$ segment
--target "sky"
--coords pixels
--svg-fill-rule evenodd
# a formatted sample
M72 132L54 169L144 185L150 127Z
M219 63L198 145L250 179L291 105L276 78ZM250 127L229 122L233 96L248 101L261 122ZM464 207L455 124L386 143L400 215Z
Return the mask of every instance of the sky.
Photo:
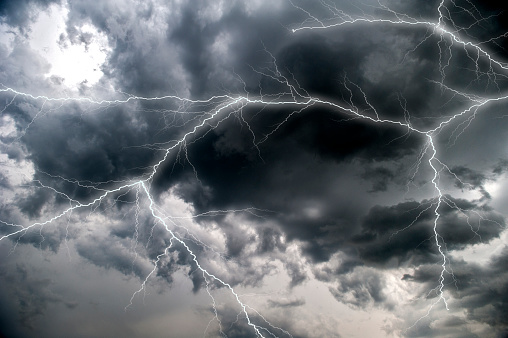
M466 0L410 1L388 0L165 1L159 0L21 0L0 2L0 337L508 337L508 59L508 12L493 1Z

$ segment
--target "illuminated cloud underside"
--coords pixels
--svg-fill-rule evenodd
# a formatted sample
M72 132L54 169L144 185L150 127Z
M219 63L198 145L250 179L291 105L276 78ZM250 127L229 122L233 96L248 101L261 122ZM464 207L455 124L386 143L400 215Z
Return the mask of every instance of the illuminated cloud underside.
M127 336L222 337L421 336L492 337L508 335L508 294L505 175L507 168L505 113L507 71L505 33L500 9L465 1L440 1L402 5L397 2L254 2L182 4L156 1L124 4L103 0L92 6L87 2L31 1L2 5L1 125L2 201L0 210L1 292L0 332L8 337Z

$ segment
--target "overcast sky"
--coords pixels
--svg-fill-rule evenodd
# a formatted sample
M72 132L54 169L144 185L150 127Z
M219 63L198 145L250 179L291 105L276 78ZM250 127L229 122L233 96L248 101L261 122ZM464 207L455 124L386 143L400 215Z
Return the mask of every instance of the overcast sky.
M23 0L0 3L0 337L508 337L508 133L508 12L489 1L308 0L245 1Z

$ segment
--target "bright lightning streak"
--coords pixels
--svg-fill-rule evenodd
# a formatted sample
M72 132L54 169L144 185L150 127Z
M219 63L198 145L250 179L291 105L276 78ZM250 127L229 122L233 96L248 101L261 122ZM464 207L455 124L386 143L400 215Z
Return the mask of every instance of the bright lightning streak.
M247 323L259 337L264 337L264 333L276 337L270 329L291 336L289 332L269 323L262 315L243 302L231 284L209 271L201 264L197 254L189 247L188 243L169 226L168 221L176 218L164 214L156 204L150 190L150 185L161 166L167 162L171 155L183 150L184 158L191 166L199 183L198 173L188 156L187 147L200 133L211 127L216 127L231 116L235 115L247 126L259 155L261 154L258 146L265 141L293 116L315 105L325 106L341 114L347 114L370 123L396 126L420 135L427 140L419 156L413 178L419 170L424 158L428 156L427 163L433 174L431 181L436 193L435 200L417 216L433 208L434 215L433 228L435 244L442 261L437 290L438 298L429 308L427 316L435 305L442 301L448 310L448 304L444 294L445 274L453 274L438 231L440 216L440 208L443 203L453 207L453 203L447 202L439 183L439 172L444 169L457 177L438 157L438 150L435 145L435 137L444 129L462 116L476 112L490 102L507 100L508 95L501 95L494 97L480 97L450 88L444 84L446 72L452 58L452 43L462 46L469 57L468 49L476 52L477 58L472 60L476 62L477 68L480 57L487 59L493 75L492 67L496 66L504 70L508 70L508 65L496 59L480 45L486 42L476 43L465 39L458 34L463 30L454 23L448 13L445 0L441 0L437 10L439 16L436 22L418 20L402 13L397 13L381 3L379 8L391 14L395 19L374 18L364 14L363 17L353 17L327 4L328 9L337 16L339 22L328 24L323 22L306 10L290 1L293 6L307 14L310 18L303 23L317 24L317 26L304 26L293 29L294 33L304 30L327 29L339 28L347 25L370 24L379 24L412 27L425 27L431 30L433 34L440 37L439 49L442 54L441 44L445 44L448 58L438 66L443 79L439 84L445 89L467 99L471 102L470 106L440 122L438 126L427 130L415 127L410 122L409 112L404 108L405 122L382 118L360 87L344 77L344 86L351 96L348 105L317 97L311 95L300 86L293 76L290 80L279 71L276 58L265 48L273 67L255 71L261 75L271 79L285 86L287 91L272 96L261 94L253 98L249 95L225 95L213 96L206 100L192 100L171 95L156 97L145 97L130 95L123 99L107 100L98 100L88 97L71 97L57 98L24 93L1 84L0 93L9 94L13 96L0 113L4 112L18 97L42 102L41 108L23 131L23 135L43 111L46 104L51 103L81 102L99 107L105 107L139 101L172 101L180 103L180 108L190 105L214 105L213 109L201 115L201 120L179 139L171 142L172 146L157 145L163 152L161 158L151 166L147 174L142 178L125 182L113 189L106 189L101 187L104 182L80 182L76 180L47 174L52 177L83 187L91 188L102 194L88 202L80 202L53 188L38 182L42 188L48 189L68 200L70 206L55 216L43 221L33 223L27 226L0 221L3 224L13 227L14 231L0 237L0 241L9 238L23 235L31 229L44 226L70 215L74 210L88 208L95 210L107 196L136 189L135 237L134 252L137 247L141 192L149 202L149 211L155 221L163 226L170 236L170 244L154 261L153 268L143 281L139 290L134 292L126 309L131 305L136 295L144 290L149 279L155 273L162 258L168 255L169 250L176 242L183 247L192 258L193 263L202 274L206 284L206 290L212 301L215 318L219 322L220 332L224 336L215 301L209 289L209 279L228 289L240 307ZM260 106L265 107L282 106L295 107L294 111L262 138L257 141L255 133L242 114L243 109L248 106ZM356 107L353 101L352 87L360 92L364 101L369 107L370 115ZM270 328L258 325L253 322L249 313L254 312L267 323ZM455 138L459 137L472 121L472 117ZM471 11L467 11L478 22L484 18L477 18ZM410 224L397 232L408 229L417 219ZM228 210L216 212L235 212L240 210ZM446 27L449 21L453 28ZM206 216L206 213L194 217Z
M441 37L438 43L439 53L439 69L442 79L438 84L457 95L467 98L473 104L467 108L451 116L433 129L425 130L418 130L412 127L406 118L406 124L398 123L402 126L426 136L429 141L420 154L412 180L418 171L424 155L430 150L430 156L427 163L433 172L432 183L437 194L435 202L425 209L406 227L393 233L391 237L408 228L418 220L422 213L433 207L435 217L433 223L434 240L438 251L442 258L442 269L439 277L437 290L438 298L429 308L425 316L421 317L410 327L406 331L414 327L417 323L430 314L433 307L441 301L445 304L445 309L449 310L448 304L443 292L446 272L453 276L453 271L449 272L449 262L441 244L438 229L439 220L441 216L439 209L443 201L449 206L463 212L453 203L448 203L444 197L439 184L439 174L441 170L436 167L435 163L439 164L457 179L457 175L450 170L445 164L438 159L438 152L434 144L435 138L443 128L449 125L460 117L473 112L470 117L458 125L452 133L452 137L460 127L464 126L460 132L456 134L452 146L472 122L480 108L491 102L507 100L508 95L501 95L493 97L479 97L473 94L465 93L449 87L444 84L446 73L446 69L450 64L452 57L452 47L454 43L462 46L466 54L476 65L476 73L479 74L479 61L481 56L487 59L490 65L489 74L489 82L492 74L495 78L496 74L493 69L493 65L497 66L504 71L508 70L508 64L496 59L480 45L505 37L507 33L480 43L476 43L463 38L459 33L486 19L479 14L479 19L473 12L478 10L468 1L473 8L471 11L458 5L452 0L450 0L451 4L466 12L475 22L468 27L459 27L453 20L449 10L446 6L446 0L441 0L437 9L438 17L437 22L419 20L393 10L379 1L379 8L393 15L395 19L374 18L365 16L355 18L351 16L336 15L337 22L330 24L326 24L318 20L307 11L303 11L313 20L306 20L305 24L309 21L319 23L315 26L303 26L293 29L294 33L303 30L317 30L359 24L374 24L397 25L409 27L418 26L430 28L433 33L428 35L412 50L413 52L433 34ZM445 44L445 36L450 42L446 48L448 56L443 65L443 51L440 44ZM376 112L376 119L363 116L358 116L377 122L394 123L394 121L381 120ZM468 49L476 50L477 58L473 59L469 54ZM454 30L446 27L446 21L450 22ZM468 223L474 233L479 235L471 226L468 216ZM365 101L368 102L366 97L362 90ZM295 8L302 9L296 5ZM407 113L405 107L403 112Z
M140 182L141 185L147 196L150 201L150 205L149 207L153 217L158 220L163 224L165 228L171 236L171 241L174 240L180 243L187 251L191 255L194 262L202 273L223 285L228 288L242 308L243 312L245 315L249 326L251 326L259 336L264 337L260 331L260 327L252 323L247 311L247 307L240 299L238 295L230 284L223 281L216 276L210 273L205 269L201 266L195 254L188 246L184 241L177 237L174 233L168 226L164 220L161 216L157 215L154 209L154 203L153 199L146 186L144 182ZM165 252L170 248L168 247ZM154 269L156 269L156 263ZM212 301L215 303L215 300ZM160 259L158 256L158 260ZM145 281L146 284L146 278Z

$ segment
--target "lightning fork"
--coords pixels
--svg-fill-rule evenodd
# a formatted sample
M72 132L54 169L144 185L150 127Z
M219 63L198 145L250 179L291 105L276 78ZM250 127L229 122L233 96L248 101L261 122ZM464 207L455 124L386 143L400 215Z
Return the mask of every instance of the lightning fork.
M146 177L123 182L119 186L110 189L98 188L101 184L93 183L85 185L74 179L61 179L91 188L101 195L87 202L82 202L69 199L71 206L51 218L25 226L13 224L5 221L0 222L13 227L14 231L0 237L0 241L17 235L21 236L34 227L43 226L69 215L74 210L88 208L96 209L105 198L115 193L125 192L131 189L136 189L136 241L141 193L149 200L148 210L156 223L162 225L170 237L171 245L165 248L163 253L159 254L153 264L153 268L144 280L140 288L132 295L129 306L137 294L145 290L147 281L156 272L160 261L175 243L179 243L192 258L193 263L203 275L207 285L207 291L212 300L214 313L222 330L212 294L208 288L208 280L212 280L226 288L234 297L249 325L258 336L264 337L263 332L275 336L268 328L256 324L252 321L248 310L258 313L243 302L233 286L206 269L200 262L197 255L189 246L168 224L169 217L157 206L149 187L162 165L166 163L172 154L183 150L185 158L192 168L197 180L199 180L197 169L190 161L186 148L198 134L209 128L214 128L234 114L248 127L253 139L253 144L260 154L259 146L293 116L313 106L324 106L340 114L345 114L369 123L395 126L420 135L426 140L418 158L413 180L424 160L433 173L431 180L436 195L435 202L422 212L432 209L434 214L433 228L435 244L442 259L441 264L442 269L438 280L439 284L436 290L438 298L429 308L427 314L441 301L448 310L448 304L444 294L444 275L450 272L449 261L443 248L442 238L438 231L440 216L440 208L443 203L453 206L443 195L439 182L439 173L444 168L438 157L438 151L435 145L435 138L445 127L450 125L460 117L476 111L490 102L505 100L508 96L480 97L447 87L443 87L469 100L471 104L466 108L442 121L436 128L424 130L411 125L406 109L404 122L381 117L360 87L349 81L350 87L344 82L346 89L352 94L351 87L361 92L372 116L357 108L351 98L349 103L344 104L311 95L300 86L292 74L292 80L285 76L278 70L276 57L264 48L271 59L272 68L254 70L259 74L285 86L286 91L273 95L263 94L261 86L259 97L254 97L247 95L224 95L212 96L205 100L193 100L172 95L156 97L145 97L129 95L122 99L108 100L98 100L88 97L70 97L58 98L24 93L1 84L0 92L14 96L0 112L4 112L19 97L43 102L43 106L30 123L34 123L38 115L46 104L51 103L80 102L101 107L124 104L131 102L168 101L179 102L179 107L185 109L190 105L213 105L214 108L195 117L196 124L179 139L173 140L167 148L157 146L163 153L159 160L149 167ZM364 17L356 17L343 12L334 7L323 2L327 9L338 17L338 22L329 24L319 19L308 11L290 1L293 6L307 14L308 18L301 27L293 29L294 33L304 30L339 28L343 26L361 24L378 24L411 27L423 27L428 29L430 34L438 36L448 51L448 56L440 67L441 81L444 85L446 71L452 59L451 46L446 43L462 46L466 52L473 50L477 53L476 65L480 58L486 59L490 65L489 74L496 66L503 71L508 70L508 65L498 60L485 50L481 43L476 43L462 37L459 33L467 29L457 25L452 19L446 6L446 0L442 0L437 9L438 17L437 21L419 20L408 15L396 12L385 5L380 4L380 9L391 15L391 19L372 17L363 13ZM292 112L270 132L261 139L257 138L253 130L243 116L242 109L248 106L266 107L285 106L295 108ZM268 322L259 314L272 330L276 328L289 336L288 332ZM471 10L467 13L478 22L484 19ZM58 196L63 193L51 188ZM304 26L309 23L318 24L313 26ZM134 252L137 244L133 244ZM447 28L447 22L452 26Z

